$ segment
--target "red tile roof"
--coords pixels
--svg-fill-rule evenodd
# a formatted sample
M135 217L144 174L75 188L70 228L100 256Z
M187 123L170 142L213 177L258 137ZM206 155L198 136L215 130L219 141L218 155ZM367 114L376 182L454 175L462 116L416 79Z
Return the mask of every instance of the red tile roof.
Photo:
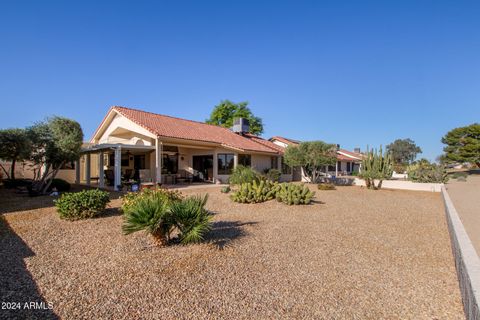
M237 134L226 128L195 121L188 120L124 107L114 106L112 109L137 124L156 135L160 137L165 137L198 141L216 143L225 147L229 147L246 151L279 154L283 153L283 149L271 146L274 144L256 136L250 135L244 136Z
M363 156L361 153L353 152L343 149L340 149L339 151L347 155L347 157L349 156L357 159L360 160L364 157Z

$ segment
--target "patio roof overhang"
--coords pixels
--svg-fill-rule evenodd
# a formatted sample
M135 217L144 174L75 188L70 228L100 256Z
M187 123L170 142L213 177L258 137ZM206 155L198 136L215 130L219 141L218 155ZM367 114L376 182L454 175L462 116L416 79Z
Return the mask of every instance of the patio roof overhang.
M105 144L95 144L86 146L81 148L81 153L83 154L97 152L105 150L113 150L117 149L128 150L135 151L133 150L144 151L150 151L155 150L155 146L136 145L122 144L109 144L103 143Z

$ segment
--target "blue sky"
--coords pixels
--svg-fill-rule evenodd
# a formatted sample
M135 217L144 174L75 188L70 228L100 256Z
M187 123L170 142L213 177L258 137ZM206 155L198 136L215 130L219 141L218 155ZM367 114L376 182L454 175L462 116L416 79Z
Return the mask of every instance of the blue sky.
M79 120L88 139L111 105L122 105L185 118L203 121L220 100L249 101L253 112L262 117L266 126L264 136L280 135L303 140L321 139L348 148L384 145L398 138L412 138L424 151L423 156L433 159L442 152L441 138L449 129L480 121L480 2L476 1L132 1L76 1L2 1L0 7L0 128L27 126L50 115L60 115Z

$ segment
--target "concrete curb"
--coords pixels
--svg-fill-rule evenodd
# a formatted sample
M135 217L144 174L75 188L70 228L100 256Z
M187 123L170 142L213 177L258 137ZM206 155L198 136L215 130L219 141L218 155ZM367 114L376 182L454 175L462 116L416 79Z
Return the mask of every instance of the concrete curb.
M458 214L444 186L442 186L442 193L444 201L448 225L456 267L466 318L469 320L480 320L480 260L475 249L472 244L470 239L467 234Z

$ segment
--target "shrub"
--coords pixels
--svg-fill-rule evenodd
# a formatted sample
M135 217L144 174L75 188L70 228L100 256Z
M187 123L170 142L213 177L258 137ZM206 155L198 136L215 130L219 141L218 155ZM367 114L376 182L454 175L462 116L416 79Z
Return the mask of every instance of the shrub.
M243 203L257 203L267 201L273 199L275 196L278 188L278 184L270 181L263 181L258 182L254 180L253 182L249 183L244 183L240 185L238 190L231 195L231 199L236 202Z
M165 244L169 241L173 226L173 222L169 210L169 202L166 197L158 197L139 197L134 206L130 208L131 210L126 211L124 217L124 222L122 229L124 234L130 234L137 231L144 230L153 236L155 242L161 244Z
M224 186L226 187L222 187L221 190L222 193L229 193L231 190L232 189L228 186Z
M180 201L183 197L181 193L177 190L170 190L162 188L150 189L146 188L139 192L130 192L122 197L122 203L121 210L125 213L130 211L134 209L138 202L139 202L143 199L156 199L160 201L164 200L168 202L173 202Z
M245 183L251 183L255 181L259 182L259 174L254 170L250 167L247 167L242 165L238 165L237 167L233 169L232 173L229 178L228 182L232 185L239 185Z
M308 187L304 185L300 185L291 183L282 183L276 194L277 201L282 202L286 204L291 205L309 204L315 194L315 192L310 191Z
M54 188L55 188L60 192L66 192L70 190L71 188L71 184L66 181L62 179L53 179L51 184L49 188L49 192L50 191Z
M335 190L336 188L334 184L330 183L320 183L322 184L318 184L317 188L319 189L317 190Z
M211 228L211 213L204 208L208 199L208 195L204 196L193 196L171 204L171 216L172 220L179 231L179 238L182 244L201 242L203 240L204 236Z
M454 172L449 174L449 178L454 179L456 179L458 181L466 181L468 176L469 175L465 172Z
M95 217L105 209L108 202L110 201L108 192L95 189L90 190L85 190L74 193L65 193L57 200L55 200L55 205L61 218L69 220L75 220Z
M279 170L275 169L265 169L263 177L266 178L268 180L275 182L279 182L281 176L281 172Z
M409 166L407 171L408 179L415 182L430 183L444 183L448 181L448 174L443 166L432 163L425 159L423 159Z

